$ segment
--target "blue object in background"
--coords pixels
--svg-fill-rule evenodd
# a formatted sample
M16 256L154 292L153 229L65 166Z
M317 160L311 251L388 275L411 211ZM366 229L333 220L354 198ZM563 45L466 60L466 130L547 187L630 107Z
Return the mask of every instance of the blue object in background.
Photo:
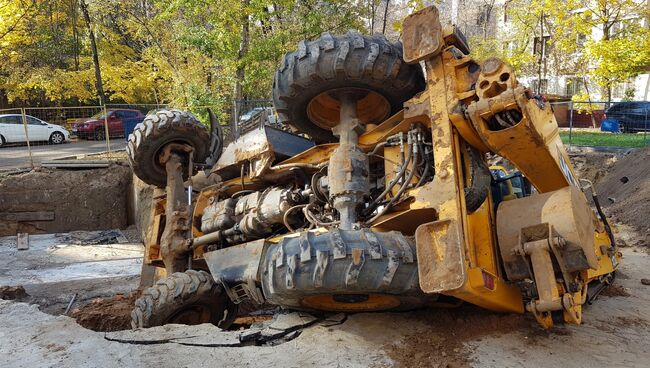
M122 123L123 123L124 132L124 136L128 143L128 141L129 135L132 133L136 125L143 121L143 119L141 118L130 118L126 119L123 119Z
M606 118L608 119L604 119L601 123L601 131L607 132L620 133L620 123L618 120L610 118Z

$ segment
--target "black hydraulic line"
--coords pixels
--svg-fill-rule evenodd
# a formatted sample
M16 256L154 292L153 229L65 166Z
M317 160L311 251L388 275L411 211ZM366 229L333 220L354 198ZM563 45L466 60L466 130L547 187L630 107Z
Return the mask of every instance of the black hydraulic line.
M592 198L596 207L597 212L599 216L603 222L605 229L606 233L607 233L611 243L613 252L617 252L617 247L615 239L612 231L608 221L601 207L598 198L598 196L592 186Z
M430 166L426 160L425 161L425 166L424 171L423 171L419 180L415 186L415 188L421 186L428 175L429 169L430 171Z
M408 176L398 191L392 199L386 205L383 209L370 219L365 222L367 223L371 223L377 219L385 213L392 207L396 200L398 200L406 189L409 187L409 183L412 179L414 175L415 171L415 167L419 162L420 156L416 153L413 158L414 162L413 169L409 172Z
M403 176L410 162L413 157L413 150L409 148L409 151L404 163L400 170L393 180L389 184L382 193L378 196L370 203L368 208L374 207L384 197L388 194L399 180L399 178Z
M432 166L432 163L426 153L425 147L422 143L418 143L418 144L420 148L420 152L422 152L422 154L424 165L424 169L417 184L415 186L416 188L420 186L424 183L424 181L428 175L429 171Z

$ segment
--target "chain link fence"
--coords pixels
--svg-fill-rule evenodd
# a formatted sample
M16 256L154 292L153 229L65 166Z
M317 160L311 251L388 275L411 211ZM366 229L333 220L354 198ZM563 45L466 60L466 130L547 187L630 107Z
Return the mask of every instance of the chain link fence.
M104 161L122 160L126 158L124 150L128 136L136 125L142 121L148 113L165 108L176 108L192 112L200 121L209 126L209 109L214 113L224 133L226 144L239 135L265 124L277 125L277 116L270 100L248 100L246 101L235 101L225 106L176 106L160 104L108 104L103 106L53 107L36 107L0 109L0 170L29 169L57 164L68 159L91 161Z
M650 101L606 102L602 101L580 102L567 101L552 103L553 110L560 129L560 134L564 143L569 146L582 146L620 148L640 148L650 145Z
M46 166L53 160L84 158L88 160L119 160L127 158L123 152L127 136L147 114L162 108L177 108L190 111L209 127L208 109L212 110L222 128L226 144L242 134L266 124L285 130L279 122L271 100L232 101L225 106L174 106L162 104L110 104L103 106L54 107L33 107L0 109L0 170ZM601 101L579 102L568 101L551 103L560 129L560 135L567 146L581 146L623 148L638 148L650 145L650 101L637 101L610 103Z

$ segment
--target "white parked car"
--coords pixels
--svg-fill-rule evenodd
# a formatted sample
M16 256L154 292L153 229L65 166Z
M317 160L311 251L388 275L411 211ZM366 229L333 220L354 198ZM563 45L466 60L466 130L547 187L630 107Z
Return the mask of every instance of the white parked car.
M60 144L69 140L69 132L61 126L45 122L37 118L27 115L26 117L27 129L27 133L29 137L29 141L47 141L53 144ZM22 115L18 114L0 114L0 148L7 143L18 143L27 141L24 125L23 124Z

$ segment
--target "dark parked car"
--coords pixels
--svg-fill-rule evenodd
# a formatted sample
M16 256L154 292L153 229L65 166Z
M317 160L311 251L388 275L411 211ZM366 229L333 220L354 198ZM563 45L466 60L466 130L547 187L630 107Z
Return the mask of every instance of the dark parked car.
M609 119L613 119L619 122L620 128L623 132L635 132L639 131L650 130L650 101L643 101L641 102L622 102L616 103L606 110L605 114L605 118Z
M124 136L125 132L124 125L135 124L143 121L145 117L143 113L137 110L125 109L112 109L107 111L107 118L102 111L82 123L74 124L72 131L77 137L90 139L101 140L105 139L106 131L104 124L108 122L108 130L111 138Z

